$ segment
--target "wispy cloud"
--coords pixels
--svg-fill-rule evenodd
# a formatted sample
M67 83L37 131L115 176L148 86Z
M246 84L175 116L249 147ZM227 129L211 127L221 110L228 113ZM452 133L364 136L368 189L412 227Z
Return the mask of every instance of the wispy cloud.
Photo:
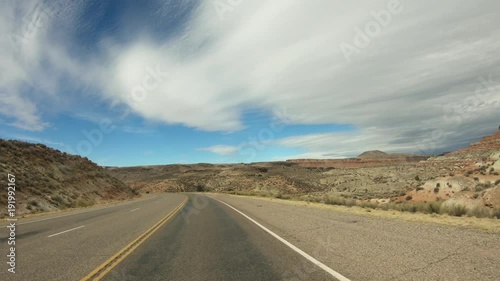
M156 130L151 128L143 127L124 126L120 127L119 129L122 131L126 133L135 134L143 134L148 135L156 133Z
M238 147L234 146L222 145L217 145L215 146L200 148L198 150L211 152L212 153L223 156L230 156L236 154L238 150Z

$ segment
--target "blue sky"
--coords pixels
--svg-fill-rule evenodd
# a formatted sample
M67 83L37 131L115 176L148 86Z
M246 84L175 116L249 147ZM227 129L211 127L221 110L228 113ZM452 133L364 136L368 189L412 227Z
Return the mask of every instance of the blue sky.
M0 72L0 137L42 143L57 149L87 157L101 165L118 166L201 162L220 163L270 161L297 158L339 158L356 156L364 151L377 149L389 152L422 153L438 153L462 147L496 130L500 118L500 44L499 19L495 12L500 6L496 1L414 1L380 0L351 3L330 0L296 1L198 1L194 0L140 1L11 1L0 7Z

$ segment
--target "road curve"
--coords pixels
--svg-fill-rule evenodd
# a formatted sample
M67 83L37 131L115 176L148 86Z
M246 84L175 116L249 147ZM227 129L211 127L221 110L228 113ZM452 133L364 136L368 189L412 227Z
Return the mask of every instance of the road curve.
M154 280L274 280L301 280L300 275L307 276L307 280L337 280L329 274L300 255L255 224L234 210L222 203L204 195L190 194L188 202L181 212L155 233L137 249L112 270L103 280L111 281Z

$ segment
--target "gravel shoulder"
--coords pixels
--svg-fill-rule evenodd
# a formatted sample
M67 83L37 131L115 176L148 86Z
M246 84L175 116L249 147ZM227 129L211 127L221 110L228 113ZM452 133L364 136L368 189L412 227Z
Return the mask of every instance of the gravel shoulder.
M424 222L379 217L369 214L351 213L324 208L312 207L302 204L285 203L274 200L217 194L211 196L227 203L243 212L335 270L352 280L500 280L500 234L496 232ZM307 275L317 269L306 262L296 266L296 280L307 280Z

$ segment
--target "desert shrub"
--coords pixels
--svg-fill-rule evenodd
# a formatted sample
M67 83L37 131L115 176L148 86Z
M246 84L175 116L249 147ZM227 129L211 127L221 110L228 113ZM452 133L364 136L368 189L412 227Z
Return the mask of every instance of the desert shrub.
M421 180L419 176L417 176L419 175L415 176L415 180L418 181L420 181Z
M94 202L93 201L81 198L82 199L78 199L75 204L77 208L78 207L88 207L94 205Z
M35 188L30 191L35 195L38 195L39 196L43 194L42 192Z
M437 183L436 186L438 188L441 186L440 183Z
M483 184L477 184L475 188L475 190L479 192L489 188L492 187L491 181L490 183L489 181Z
M352 199L346 198L344 202L344 205L349 207L356 206L356 200Z
M386 204L382 204L380 207L380 209L385 210L394 209L394 205L396 204L392 203L388 203Z
M473 171L469 170L471 171L468 171L464 174L467 176L474 174L473 173Z
M440 214L441 213L441 209L442 201L436 201L428 203L429 212L432 213Z
M424 189L423 187L417 187L416 190L417 192L421 190L425 190Z
M473 199L477 199L479 196L478 192L477 194L476 192L472 197Z
M500 179L495 181L495 185L500 185Z
M417 206L414 204L403 203L401 204L397 204L395 209L403 212L409 212L413 213L417 212Z
M363 202L359 202L358 205L359 206L363 208L370 208L375 209L379 207L380 206L376 203L375 203L368 201L361 201Z
M407 197L405 198L407 201L412 200L412 196L411 195L407 195L409 196L405 196Z
M490 217L491 215L490 210L486 208L482 207L475 207L473 208L468 210L467 212L467 216L471 217L482 218Z
M195 186L196 191L199 192L203 192L205 191L205 187L202 185L199 184Z
M48 184L48 186L51 190L55 190L60 188L60 185L52 183Z
M66 206L66 203L63 197L59 195L56 195L51 198L52 203L54 203L54 204L59 206L62 207Z
M464 205L458 204L452 204L450 205L442 205L441 208L441 213L445 213L449 215L456 216L460 217L466 214L467 214L467 209Z
M317 203L321 202L321 198L316 196L306 196L305 199L306 201L311 202Z
M39 205L37 201L35 200L31 200L30 202L29 200L28 206L38 207Z
M356 200L348 198L346 198L335 196L331 196L325 195L324 200L324 202L325 204L336 205L346 206L350 207L356 205Z
M434 193L438 193L440 189L439 187L435 187L434 189Z
M335 196L331 196L325 195L324 199L324 203L326 204L333 205L343 205L344 203L345 198Z
M477 177L472 178L475 180L473 181L479 181L479 178Z
M439 214L440 212L440 210L441 202L432 202L428 203L427 202L423 203L420 203L416 204L417 210L417 212L428 214L432 214L435 213Z
M495 218L500 219L500 209L494 209L492 212L492 217Z

